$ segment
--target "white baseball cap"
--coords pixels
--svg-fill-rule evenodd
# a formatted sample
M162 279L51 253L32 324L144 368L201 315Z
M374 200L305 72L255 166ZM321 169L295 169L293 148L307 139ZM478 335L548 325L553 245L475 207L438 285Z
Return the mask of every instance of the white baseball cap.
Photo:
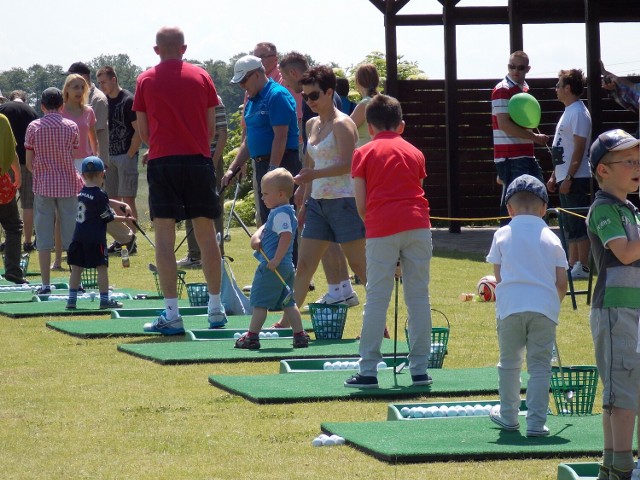
M236 84L240 83L249 72L256 70L263 67L262 61L259 57L252 55L247 55L242 57L237 60L234 66L234 75L230 81L232 83Z

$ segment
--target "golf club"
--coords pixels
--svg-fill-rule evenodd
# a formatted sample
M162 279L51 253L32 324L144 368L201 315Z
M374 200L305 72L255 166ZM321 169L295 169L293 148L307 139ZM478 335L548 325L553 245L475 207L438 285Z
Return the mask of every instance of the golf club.
M177 253L178 249L182 246L187 239L189 235L193 234L193 226L187 232L184 237L174 249L174 253ZM233 172L231 177L229 181L231 181L240 170L242 166L238 166ZM219 198L222 195L228 185L223 185L218 193ZM218 232L216 238L218 244L220 245L221 241L220 240L220 232ZM240 179L238 181L238 185L236 189L236 197L238 194L238 190ZM234 200L234 206L235 204L235 198ZM228 231L228 226L227 229Z
M288 303L293 296L293 292L292 290L281 275L276 269L274 272L277 276L285 288L286 292L287 292L285 297L282 302L284 304ZM253 236L252 235L242 220L236 212L232 211L233 216L234 216L242 228L249 237ZM267 261L271 261L270 260L264 251L260 247L259 252Z
M232 217L235 210L235 207L239 192L240 188L240 181L238 181L237 183L236 181L236 186L233 200L229 214L226 227L224 238L225 241L230 241L231 237L230 236L229 230Z
M557 360L562 387L566 401L570 402L573 400L575 393L573 390L568 390L565 384L563 370L560 353L558 347L557 342L554 342L556 353Z
M395 279L395 289L394 312L394 336L393 359L393 370L394 376L403 370L406 362L404 362L399 366L397 363L397 348L398 326L398 311L399 289L399 284L400 278L396 270ZM398 260L396 268L398 269L400 265L400 261Z
M153 241L149 238L143 229L142 229L137 221L132 219L132 222L134 225L143 236L151 245L155 250L155 245ZM127 213L125 207L121 205L120 209L123 213ZM131 215L127 215L128 218Z

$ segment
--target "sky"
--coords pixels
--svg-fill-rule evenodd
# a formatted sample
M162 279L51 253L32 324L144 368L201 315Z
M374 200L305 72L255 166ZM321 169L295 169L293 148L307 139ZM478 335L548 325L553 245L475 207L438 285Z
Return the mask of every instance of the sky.
M0 34L0 72L16 67L27 68L35 63L67 66L78 60L88 61L102 54L128 54L134 64L145 68L156 64L158 59L153 50L156 30L163 25L176 25L184 29L187 47L186 58L203 61L210 59L228 61L234 55L251 50L256 43L266 41L274 42L280 52L295 50L308 54L319 63L335 62L344 68L360 63L370 51L385 51L383 14L367 0L111 0L107 2L71 2L67 0L28 0L29 11L28 20L4 21ZM584 27L580 25L557 24L524 26L524 49L529 55L532 68L528 77L554 77L561 68L586 68ZM509 53L507 25L501 26L458 26L458 78L499 78L505 74ZM442 27L398 27L398 52L406 60L415 62L431 78L444 78L444 48ZM607 67L614 73L625 75L640 71L640 54L627 43L637 32L638 24L603 24L601 28L602 56ZM437 0L411 0L400 13L442 13L442 7ZM508 0L461 0L459 6L485 6L506 5Z

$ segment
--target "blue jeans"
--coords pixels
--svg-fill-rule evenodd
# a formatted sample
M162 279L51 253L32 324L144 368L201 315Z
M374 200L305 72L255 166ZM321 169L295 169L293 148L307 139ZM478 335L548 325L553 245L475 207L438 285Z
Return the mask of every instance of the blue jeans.
M496 167L498 176L503 183L502 188L500 204L500 216L509 216L504 199L507 188L514 179L524 174L528 174L537 178L544 183L542 170L536 158L534 157L521 157L512 159L508 158L501 162L496 163ZM509 218L500 222L501 226L505 225L509 223Z

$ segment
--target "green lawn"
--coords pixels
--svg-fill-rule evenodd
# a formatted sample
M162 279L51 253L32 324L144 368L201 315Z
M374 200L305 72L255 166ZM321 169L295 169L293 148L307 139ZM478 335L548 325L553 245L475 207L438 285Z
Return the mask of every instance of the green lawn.
M256 405L208 385L209 374L245 375L278 373L278 362L162 366L115 351L117 344L141 340L116 338L84 340L58 333L45 327L48 318L16 319L0 318L0 467L2 479L74 479L78 478L159 479L290 479L351 478L374 479L443 478L486 479L555 479L557 466L563 459L388 465L349 447L313 448L310 441L320 433L320 422L385 420L387 401L340 401L283 405ZM477 279L492 271L480 256L470 257L438 251L432 263L431 305L445 313L451 322L451 335L445 368L495 366L497 355L493 304L458 301L458 294L473 290ZM593 355L584 296L579 298L579 310L572 311L569 299L564 302L558 336L564 364L593 364ZM123 269L116 257L110 267L110 283L117 287L148 289L154 287L148 264L155 261L151 246L140 237L138 254L131 257L131 268ZM245 233L233 228L226 252L236 260L231 264L240 286L250 283L255 265ZM345 337L354 337L360 331L362 307L350 308ZM327 288L322 275L315 275L317 290L309 295L313 302ZM202 281L202 271L188 270L187 281ZM406 314L401 305L399 319L402 333ZM356 287L363 304L365 297L363 286ZM394 327L392 308L388 314L390 328ZM187 249L184 245L178 253L182 257ZM436 326L442 317L434 316Z

